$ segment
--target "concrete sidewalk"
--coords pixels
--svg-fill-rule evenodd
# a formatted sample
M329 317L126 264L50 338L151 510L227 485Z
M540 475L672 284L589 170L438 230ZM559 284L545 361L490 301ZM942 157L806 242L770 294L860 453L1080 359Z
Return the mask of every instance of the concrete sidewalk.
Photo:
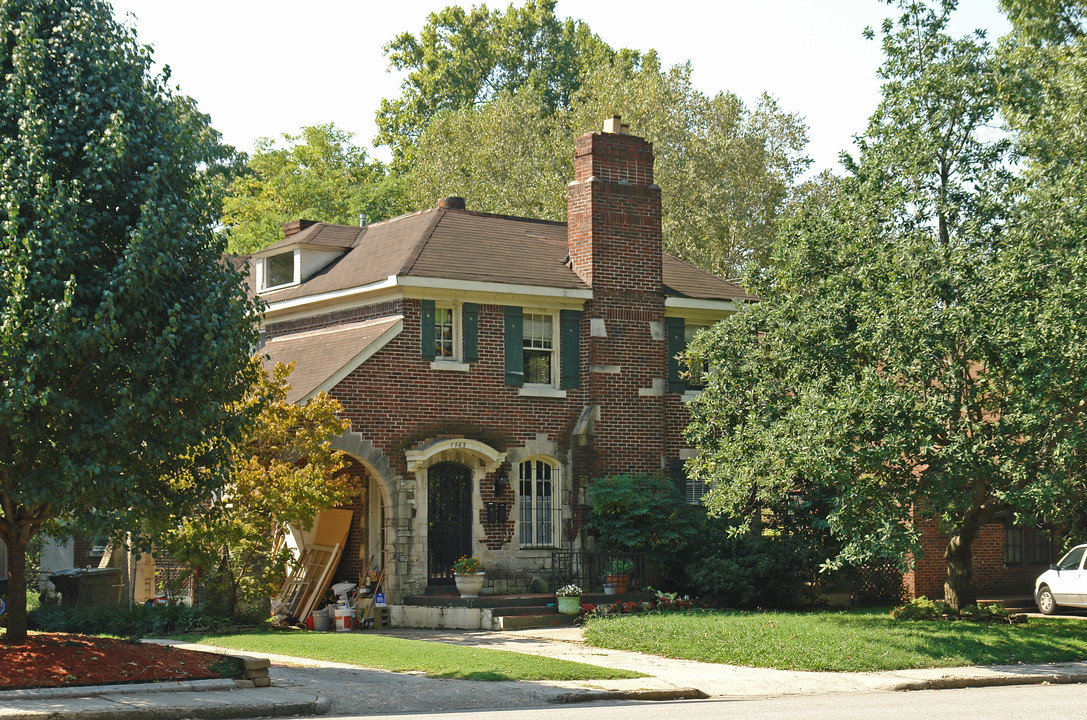
M1040 683L1087 682L1087 663L913 670L872 673L800 672L709 664L591 647L582 643L580 627L498 632L400 629L381 632L398 637L535 654L645 673L647 677L629 680L504 682L434 679L418 673L394 673L344 664L257 653L246 655L271 659L272 688L228 690L216 687L167 688L162 685L64 689L65 697L47 691L0 693L0 720L41 720L45 718L143 720L179 720L183 718L235 718L367 713L376 715L409 712L528 707L567 702L696 698L749 699L804 694L821 695ZM181 645L207 651L207 646Z

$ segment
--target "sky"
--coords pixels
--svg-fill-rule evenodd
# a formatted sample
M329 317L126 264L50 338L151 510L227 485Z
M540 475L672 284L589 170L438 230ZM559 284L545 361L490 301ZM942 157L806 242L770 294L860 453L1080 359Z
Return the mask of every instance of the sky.
M382 47L401 32L419 33L428 14L454 3L449 0L310 0L301 4L295 0L188 0L183 4L156 0L112 0L117 17L134 23L141 42L154 46L156 62L171 66L171 81L194 99L230 145L249 152L257 138L298 132L304 126L331 122L355 134L354 143L387 160L387 148L373 148L375 114L382 98L398 96L402 75L390 70ZM622 0L557 0L556 15L584 20L608 45L642 50L657 49L664 66L691 61L695 86L706 93L734 92L752 107L764 91L775 97L783 110L804 116L809 128L809 151L814 171L838 168L839 152L851 149L853 136L863 131L880 95L877 71L882 59L879 42L861 37L865 26L876 28L895 9L878 0ZM983 28L993 42L1009 29L994 0L961 0L952 28L956 35ZM504 7L509 3L500 0L489 7Z

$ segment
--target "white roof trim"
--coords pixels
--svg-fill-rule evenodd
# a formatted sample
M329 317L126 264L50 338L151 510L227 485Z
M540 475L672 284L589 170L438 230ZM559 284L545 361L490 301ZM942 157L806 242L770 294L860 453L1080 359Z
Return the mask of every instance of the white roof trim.
M328 392L347 376L383 347L392 339L400 334L403 329L403 317L400 317L394 324L380 335L363 350L309 393L298 401L299 405L307 402L321 392Z
M384 280L369 284L321 294L270 302L265 312L266 316L297 308L347 299L392 288L410 288L452 290L462 293L467 292L489 293L507 295L516 295L587 300L593 297L592 289L560 288L502 283L456 280L441 278L417 277L391 275Z
M725 312L735 312L739 309L735 301L729 300L725 301L688 298L682 297L665 297L665 307L669 308L695 310L707 310Z

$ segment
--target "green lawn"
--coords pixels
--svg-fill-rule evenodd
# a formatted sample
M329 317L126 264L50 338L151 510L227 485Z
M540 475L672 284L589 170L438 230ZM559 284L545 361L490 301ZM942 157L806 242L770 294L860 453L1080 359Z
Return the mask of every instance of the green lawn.
M1032 618L1024 625L993 625L969 622L895 621L884 611L861 611L806 613L736 612L715 611L616 616L590 620L585 627L585 641L596 646L706 662L797 670L871 671L913 668L1075 661L1087 658L1087 622L1073 619L1044 620Z
M589 680L645 677L638 673L560 660L548 657L367 634L344 633L254 632L231 635L184 636L185 640L245 651L267 652L319 660L339 662L399 672L424 671L428 676L490 681L511 680Z

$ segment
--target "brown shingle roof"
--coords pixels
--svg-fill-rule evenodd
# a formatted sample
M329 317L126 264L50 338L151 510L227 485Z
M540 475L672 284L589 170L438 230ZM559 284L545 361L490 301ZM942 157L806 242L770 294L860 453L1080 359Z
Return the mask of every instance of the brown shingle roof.
M288 379L291 386L287 396L287 402L296 403L311 396L325 382L342 371L350 372L381 347L376 343L403 318L398 315L365 322L338 326L302 333L274 338L267 343L261 352L266 356L265 365L269 370L278 362L286 364L292 362L297 364Z
M566 263L568 255L566 224L468 211L433 208L360 228L318 223L272 247L304 243L346 247L346 254L297 286L263 294L267 301L274 302L338 291L383 281L391 275L439 278L571 289L590 289ZM711 300L754 299L741 288L665 253L662 271L666 295Z

